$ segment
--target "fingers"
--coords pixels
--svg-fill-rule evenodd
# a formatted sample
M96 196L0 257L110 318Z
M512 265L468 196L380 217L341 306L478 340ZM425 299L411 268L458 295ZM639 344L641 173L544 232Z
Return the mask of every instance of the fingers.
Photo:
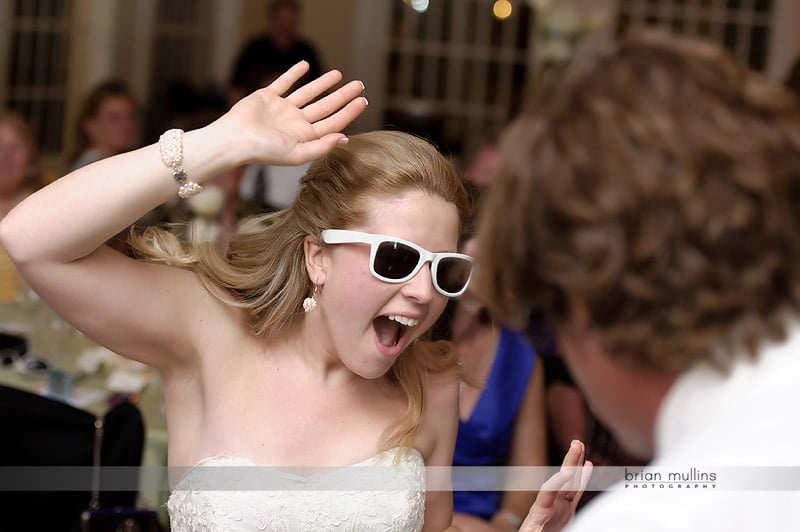
M572 474L566 487L565 499L570 502L575 501L581 482L582 471L585 458L585 448L582 442L575 440L572 441L561 468L563 469L567 466ZM577 499L581 498L578 494Z
M571 443L569 448L562 463L562 470L568 467L577 467L583 464L585 449L584 444L578 440L573 440Z
M352 81L322 97L325 92L331 89L341 81L343 75L337 70L330 71L304 85L282 98L270 99L287 92L308 71L309 65L303 60L285 72L268 86L268 91L262 94L268 97L265 101L270 103L275 109L285 113L284 118L278 125L287 131L299 131L290 150L280 155L281 164L297 164L318 158L326 153L346 137L340 132L363 112L368 103L365 98L359 97L365 86L359 81Z
M338 144L347 141L347 137L341 133L330 133L316 140L305 142L296 146L294 156L294 161L289 164L298 164L319 158L331 150Z
M359 81L351 81L330 94L321 99L306 106L303 110L305 118L311 123L324 119L361 94L364 89L364 85Z
M284 99L302 110L305 120L314 126L316 137L321 137L329 133L341 130L353 121L356 117L362 113L368 103L365 98L358 98L365 88L363 82L353 80L317 101L312 101L317 97L341 81L342 76L339 71L332 70L292 92ZM304 62L300 62L283 74L269 86L271 90L284 92L308 70L308 65Z
M566 454L560 471L548 479L541 487L534 503L531 507L520 531L532 532L547 529L559 530L574 516L578 504L591 476L592 466L591 461L584 464L585 446L578 440L572 442Z
M358 97L349 102L339 110L330 116L313 124L315 132L318 137L322 137L325 135L343 130L348 125L364 111L368 104L367 100L362 97Z
M301 77L307 73L310 67L306 61L300 61L273 81L268 87L277 94L281 95L288 91Z
M563 498L568 502L577 504L576 500L580 500L579 489L583 480L582 476L585 448L582 442L575 440L571 444L562 463L561 470L543 484L537 499L546 507L552 506L558 498ZM588 473L591 474L591 466ZM588 482L588 476L584 481Z
M586 461L581 469L580 478L578 490L574 497L574 503L576 507L580 501L585 491L592 474L593 468L593 463L590 461Z
M317 78L301 86L286 97L286 100L300 108L301 108L325 92L333 87L342 80L342 74L337 70L331 70Z
M298 144L295 148L295 156L298 163L317 159L330 151L340 142L346 141L347 137L342 133L338 133L366 109L368 101L364 98L357 98L326 119L314 124L314 128L318 135L317 139Z
M544 508L549 508L553 506L558 498L565 496L566 489L573 476L572 469L564 469L549 478L541 487L536 500L537 504Z
M367 103L365 99L353 106L353 100L363 92L365 86L359 81L352 81L314 102L314 100L340 82L342 78L342 73L336 70L331 70L297 89L284 98L287 102L302 110L305 120L314 125L318 137L334 131L339 131L359 115L364 109ZM309 66L307 62L301 61L290 68L268 86L271 91L279 95L289 90L308 70Z

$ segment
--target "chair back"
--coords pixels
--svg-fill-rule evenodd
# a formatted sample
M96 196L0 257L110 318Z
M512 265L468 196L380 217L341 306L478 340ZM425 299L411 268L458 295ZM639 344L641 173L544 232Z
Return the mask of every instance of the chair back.
M4 428L4 435L0 439L0 465L16 477L7 479L11 484L23 487L16 491L5 491L0 498L0 530L71 531L79 529L81 514L90 505L96 436L95 415L59 401L10 387L0 386L0 423ZM104 419L104 431L100 453L102 466L140 466L144 439L144 426L139 408L127 401L123 401L109 410ZM99 506L134 506L137 489L131 491L100 491Z

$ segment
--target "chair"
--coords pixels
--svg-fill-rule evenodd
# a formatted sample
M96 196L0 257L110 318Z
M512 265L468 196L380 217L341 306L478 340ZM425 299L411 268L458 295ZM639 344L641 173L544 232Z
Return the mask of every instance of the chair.
M82 512L90 506L94 456L96 438L95 415L55 400L13 388L0 386L0 423L4 428L4 435L0 440L0 466L21 467L17 473L19 478L9 479L16 485L24 488L17 491L7 491L0 495L0 529L12 531L70 531L79 530ZM111 408L104 417L100 462L102 466L140 466L144 442L144 425L139 408L127 401L123 401ZM100 492L99 503L101 507L134 506L137 489L131 491ZM58 466L71 466L63 470Z

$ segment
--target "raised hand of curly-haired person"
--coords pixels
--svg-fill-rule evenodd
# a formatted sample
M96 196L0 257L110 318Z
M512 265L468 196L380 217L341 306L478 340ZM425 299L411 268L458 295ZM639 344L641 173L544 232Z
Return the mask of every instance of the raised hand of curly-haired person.
M548 479L542 486L536 500L520 528L520 532L556 532L562 529L573 517L582 496L585 491L592 473L593 465L590 461L585 461L585 448L582 442L575 440L570 446L564 459L561 470Z

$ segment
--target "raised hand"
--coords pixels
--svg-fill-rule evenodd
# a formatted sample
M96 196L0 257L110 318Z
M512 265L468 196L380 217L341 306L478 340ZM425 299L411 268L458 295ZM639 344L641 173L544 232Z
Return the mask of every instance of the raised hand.
M589 461L585 461L585 448L582 442L575 440L571 445L563 461L561 471L554 475L544 483L534 503L519 530L523 532L552 532L561 530L574 516L577 506L585 490L592 473L593 464Z
M367 104L366 98L360 97L364 87L360 81L352 81L321 98L319 97L342 80L341 72L333 70L283 96L307 71L307 62L299 62L268 86L255 92L239 101L218 121L218 125L227 127L227 133L242 143L245 162L265 163L280 165L296 165L319 157L331 149L346 136L340 132L364 111Z

